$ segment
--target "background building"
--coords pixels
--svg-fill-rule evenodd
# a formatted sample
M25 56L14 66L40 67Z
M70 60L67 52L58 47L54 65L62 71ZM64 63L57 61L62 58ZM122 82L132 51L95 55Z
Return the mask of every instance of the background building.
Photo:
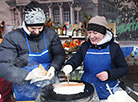
M69 22L72 26L72 24L76 24L80 22L82 22L86 19L88 19L86 17L90 16L94 17L95 15L99 15L107 17L108 23L116 23L116 33L118 37L116 38L119 40L137 40L138 38L138 1L136 0L36 0L34 1L38 1L43 7L45 11L46 15L46 19L52 18L55 23L59 23L57 22L63 23L65 20L65 22ZM2 0L1 3L3 3L1 7L0 6L1 10L0 12L2 12L0 15L0 20L6 20L6 24L11 25L17 25L21 26L23 21L24 15L24 6L33 0L29 0ZM6 1L5 5L4 3ZM3 15L4 13L4 17L2 15Z

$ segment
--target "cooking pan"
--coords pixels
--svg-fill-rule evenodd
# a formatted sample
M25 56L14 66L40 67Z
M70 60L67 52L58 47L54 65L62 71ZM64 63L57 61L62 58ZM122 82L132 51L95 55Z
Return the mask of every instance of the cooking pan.
M44 87L42 89L39 96L40 100L39 98L40 102L89 102L89 99L90 101L93 96L94 90L93 84L92 86L90 83L89 83L82 81L74 80L70 80L70 82L76 82L85 84L85 87L84 92L83 92L76 94L69 95L57 94L53 91L53 85L51 84ZM60 81L63 82L65 81Z

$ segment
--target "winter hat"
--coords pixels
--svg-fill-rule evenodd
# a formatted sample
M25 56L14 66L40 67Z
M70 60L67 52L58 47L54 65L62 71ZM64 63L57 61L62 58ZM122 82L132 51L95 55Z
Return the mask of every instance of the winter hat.
M96 16L92 18L89 20L87 31L88 29L88 31L91 30L96 31L100 33L105 35L106 34L107 22L105 17L103 16Z
M25 22L26 26L39 26L44 25L46 18L45 19L45 14L43 9L39 3L35 1L33 1L31 2L25 6L25 10L24 8L25 14Z

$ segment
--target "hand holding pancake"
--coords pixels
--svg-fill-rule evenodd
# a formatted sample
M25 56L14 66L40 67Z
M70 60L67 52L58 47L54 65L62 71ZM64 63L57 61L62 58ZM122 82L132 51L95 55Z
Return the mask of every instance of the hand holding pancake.
M30 80L38 78L41 78L45 76L45 72L39 68L36 68L34 69L30 72L28 74L25 79L26 80Z

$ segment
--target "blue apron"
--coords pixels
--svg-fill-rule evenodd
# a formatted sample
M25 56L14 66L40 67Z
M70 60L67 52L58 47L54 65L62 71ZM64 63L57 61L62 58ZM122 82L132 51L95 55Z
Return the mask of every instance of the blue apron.
M26 40L29 51L28 63L27 66L26 66L20 69L23 69L29 72L30 72L34 69L38 67L40 63L43 65L46 70L48 70L49 64L50 66L50 62L49 53L47 48L45 34L43 33L44 42L45 44L45 48L41 53L35 52L31 52L31 51L27 37L26 33L24 31L24 33ZM30 81L26 81L23 85L15 84L13 85L14 89L15 97L16 97L16 101L24 101L35 100L37 97L41 89L42 88L35 86L37 85L31 84L30 85Z
M106 70L111 69L111 63L110 54L109 47L108 45L106 49L100 49L102 50L96 49L91 49L90 47L86 53L84 60L84 73L81 79L83 81L85 81L89 83L93 83L96 89L98 95L100 99L107 99L107 98L110 94L108 90L107 91L106 83L108 83L111 88L115 87L117 84L117 80L113 81L99 81L101 80L97 78L96 75L97 74L101 72Z

